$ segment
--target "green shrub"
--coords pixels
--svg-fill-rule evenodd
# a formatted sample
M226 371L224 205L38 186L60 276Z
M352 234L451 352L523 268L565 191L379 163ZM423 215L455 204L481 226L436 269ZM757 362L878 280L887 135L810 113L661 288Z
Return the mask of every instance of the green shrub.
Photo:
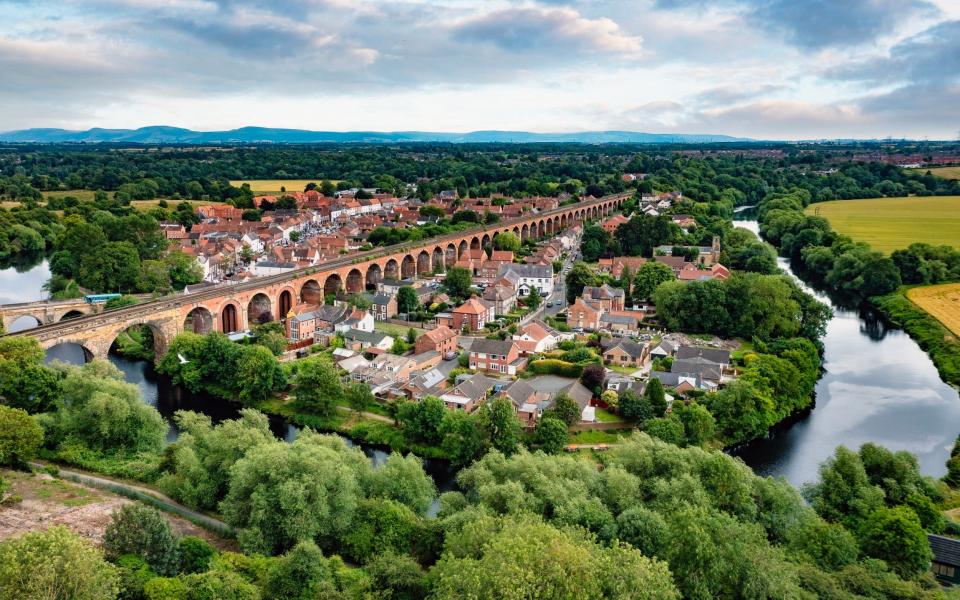
M554 359L544 359L531 362L527 365L527 370L538 375L554 375L571 378L579 378L583 371L584 366Z

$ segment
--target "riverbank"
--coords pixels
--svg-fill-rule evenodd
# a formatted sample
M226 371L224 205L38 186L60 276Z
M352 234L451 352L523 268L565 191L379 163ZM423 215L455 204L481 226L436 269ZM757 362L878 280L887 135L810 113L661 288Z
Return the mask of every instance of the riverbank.
M931 315L912 302L905 294L909 288L905 286L890 294L871 297L868 302L885 318L908 333L930 357L943 380L954 387L960 387L960 339Z

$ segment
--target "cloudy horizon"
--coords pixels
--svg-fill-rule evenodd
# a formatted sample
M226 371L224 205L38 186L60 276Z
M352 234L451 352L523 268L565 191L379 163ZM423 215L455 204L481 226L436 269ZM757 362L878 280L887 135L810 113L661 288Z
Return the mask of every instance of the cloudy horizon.
M0 0L0 131L46 126L77 130L165 125L206 131L255 126L334 131L436 131L518 130L544 133L603 130L726 135L764 139L875 138L958 139L960 129L960 0L653 0L623 1L391 0L171 0L160 6L148 0Z

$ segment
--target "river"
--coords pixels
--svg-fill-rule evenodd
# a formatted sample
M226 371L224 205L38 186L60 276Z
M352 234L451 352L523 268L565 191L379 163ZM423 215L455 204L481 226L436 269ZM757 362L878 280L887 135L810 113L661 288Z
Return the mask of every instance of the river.
M917 455L922 473L939 476L945 473L945 463L954 439L960 431L960 398L957 391L941 381L929 357L901 330L890 328L872 312L843 309L801 282L805 289L835 309L824 339L824 373L817 385L815 408L736 453L760 475L782 476L796 486L816 479L818 465L841 444L854 448L870 440L894 450L907 450ZM237 405L220 400L193 396L171 386L153 371L152 365L111 354L110 360L123 371L127 380L138 385L145 401L155 406L171 423L174 410L189 409L209 414L216 421L237 415ZM39 300L47 266L43 263L21 273L11 269L0 270L0 296L17 301ZM446 462L426 460L425 465L441 491L453 487L453 474ZM83 360L80 347L60 346L48 352L48 359L58 358L76 363ZM271 428L278 437L292 442L299 430L281 419L271 418ZM383 448L361 447L376 464L382 464L388 455ZM735 225L757 231L757 221L738 220ZM793 275L789 264L781 259L780 266ZM171 426L170 440L176 439L177 431Z
M777 429L771 435L740 450L737 454L760 475L782 476L796 486L816 480L818 467L840 444L854 449L867 442L873 442L893 450L906 450L917 456L922 473L938 477L946 472L945 464L956 436L960 433L960 396L956 390L943 382L928 355L902 330L889 326L870 309L853 310L841 307L797 278L786 259L780 258L779 266L795 278L806 291L835 310L824 337L824 372L816 387L816 403L814 408L791 423ZM735 225L758 233L758 223L754 220L737 220Z

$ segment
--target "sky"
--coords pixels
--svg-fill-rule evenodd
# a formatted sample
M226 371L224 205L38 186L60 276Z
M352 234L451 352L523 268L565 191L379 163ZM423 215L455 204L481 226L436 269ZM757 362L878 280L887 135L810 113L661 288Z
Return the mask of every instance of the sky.
M444 2L405 0L0 0L0 131L34 127L115 128L167 125L210 131L251 125L337 131L469 131L493 129L544 132L623 130L657 133L723 134L761 139L877 138L958 139L960 135L960 0L448 0Z

